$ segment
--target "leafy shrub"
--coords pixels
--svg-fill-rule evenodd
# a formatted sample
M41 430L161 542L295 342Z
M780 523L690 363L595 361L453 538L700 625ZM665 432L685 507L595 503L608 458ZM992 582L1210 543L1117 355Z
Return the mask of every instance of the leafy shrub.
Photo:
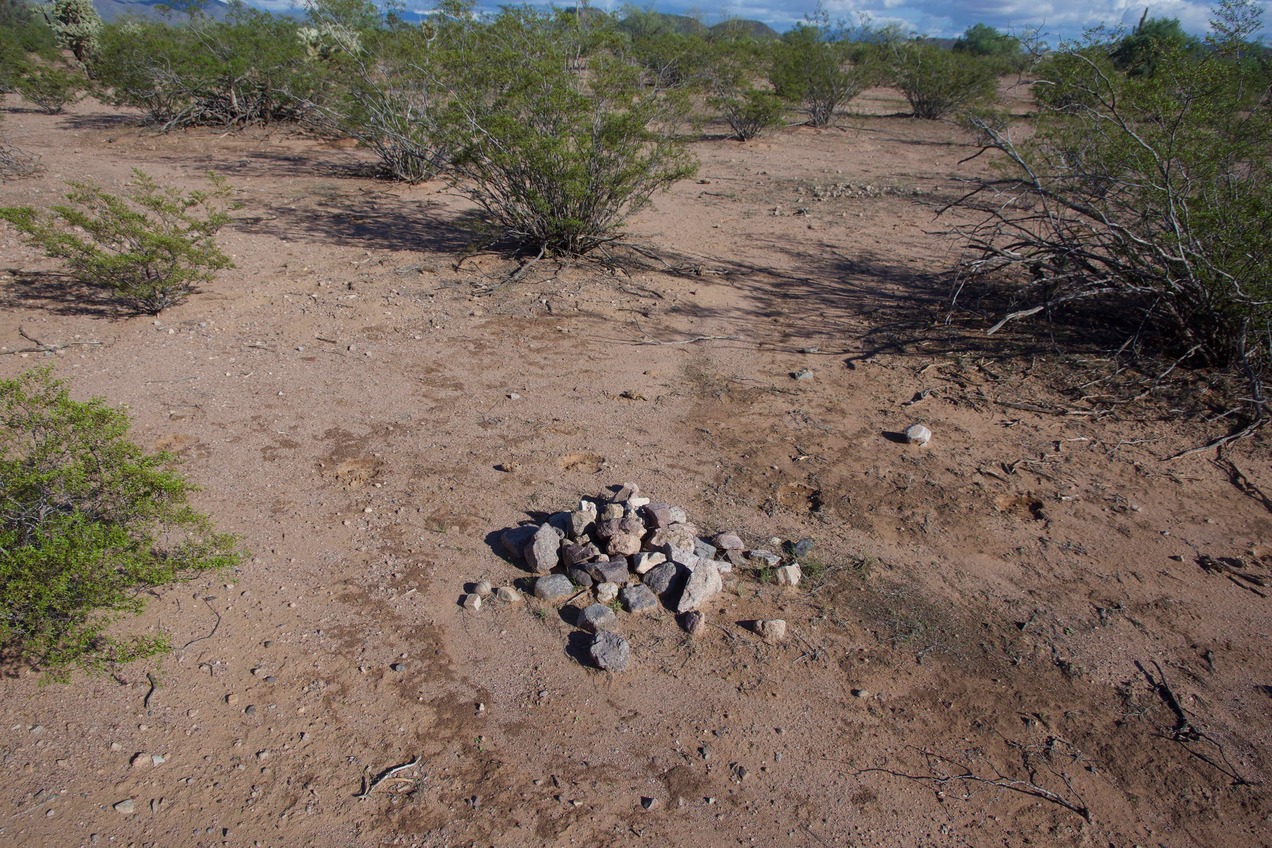
M896 84L904 94L916 117L933 120L939 119L957 111L977 106L993 98L996 92L996 72L992 66L968 53L945 50L933 45L915 41L900 47L896 55L893 70Z
M808 114L810 124L819 127L829 124L837 110L874 82L876 74L871 64L852 61L854 51L841 29L832 26L828 14L820 8L808 21L799 24L773 46L770 80L776 92L783 97L801 104Z
M1076 45L1043 67L1041 108L1031 140L1017 143L1006 130L988 127L989 146L1003 153L1008 174L963 202L989 212L983 224L968 231L973 253L964 270L972 280L987 277L1027 280L1020 296L1037 304L1007 317L1019 317L1074 301L1093 300L1142 311L1141 325L1182 360L1232 366L1249 386L1241 402L1257 423L1269 415L1262 382L1272 359L1272 114L1267 73L1238 58L1249 46L1242 40L1258 28L1226 27L1199 57L1183 47L1158 53L1154 74L1121 74L1101 45ZM1237 2L1235 12L1250 11L1251 3Z
M57 59L58 47L54 34L42 16L21 0L0 0L0 93L13 90L19 77L28 68L30 56L34 55L47 61Z
M17 80L16 87L24 99L38 106L50 115L60 114L67 104L75 102L83 94L85 87L83 79L80 75L66 69L42 64L31 64L28 68Z
M239 127L299 119L319 82L314 76L315 64L309 61L297 22L234 3L225 21L218 22L196 17L183 27L154 21L127 20L109 25L103 30L92 69L110 103L142 109L148 121L168 130L193 126Z
M115 638L105 633L109 624L122 613L141 611L145 590L172 582L188 574L231 566L240 560L233 537L213 532L208 519L187 504L194 487L171 469L173 458L164 454L148 455L128 439L128 415L97 398L83 403L71 399L64 385L46 369L26 372L15 379L0 381L0 649L8 660L26 661L63 680L76 668L92 670L154 654L167 648L164 637Z
M581 255L613 239L626 217L647 203L653 194L696 170L683 142L674 133L689 108L683 93L642 86L641 69L605 48L588 51L604 38L582 29L585 20L565 13L556 15L509 7L487 25L468 22L442 65L452 73L448 111L443 122L452 152L451 174L460 190L474 200L509 237L528 250L561 255Z
M0 208L0 219L9 222L52 257L66 260L76 278L87 284L108 288L125 304L140 311L154 314L185 299L200 282L211 279L216 270L231 267L231 260L216 247L214 236L230 219L226 211L231 190L223 179L211 174L212 190L187 193L161 186L140 170L134 170L130 192L123 197L110 194L90 182L71 182L66 205L54 206L50 215L28 207Z
M769 129L783 124L786 110L786 103L771 91L757 87L753 81L756 71L762 64L764 50L761 44L737 30L723 29L708 46L709 63L703 73L709 83L709 105L719 110L738 140L747 141Z

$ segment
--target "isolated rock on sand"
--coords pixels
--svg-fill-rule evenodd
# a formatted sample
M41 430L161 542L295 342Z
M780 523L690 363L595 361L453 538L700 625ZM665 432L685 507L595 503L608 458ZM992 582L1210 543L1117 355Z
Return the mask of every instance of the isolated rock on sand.
M787 633L787 624L785 620L779 619L774 619L770 620L762 620L756 623L756 631L766 642L775 643L781 642L785 640Z
M909 443L924 446L929 442L932 436L930 429L922 424L916 423L908 427L903 434Z
M608 630L596 633L589 646L589 655L596 666L604 670L617 673L625 670L630 662L631 649L626 639Z
M793 587L798 586L802 579L802 569L798 563L791 563L791 564L777 568L775 572L776 578L779 585Z

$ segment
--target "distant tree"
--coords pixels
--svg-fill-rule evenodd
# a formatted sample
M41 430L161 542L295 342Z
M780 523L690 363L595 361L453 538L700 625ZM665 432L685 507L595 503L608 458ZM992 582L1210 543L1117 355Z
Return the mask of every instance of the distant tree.
M1110 54L1116 68L1132 75L1151 75L1156 69L1160 57L1166 53L1182 52L1195 55L1201 51L1202 45L1200 40L1186 33L1178 19L1149 18L1147 8L1140 21L1131 33L1119 40L1114 46Z
M1016 37L1003 33L991 26L981 23L977 23L968 28L960 38L955 41L953 48L956 52L965 52L980 56L1013 58L1021 55L1021 43Z

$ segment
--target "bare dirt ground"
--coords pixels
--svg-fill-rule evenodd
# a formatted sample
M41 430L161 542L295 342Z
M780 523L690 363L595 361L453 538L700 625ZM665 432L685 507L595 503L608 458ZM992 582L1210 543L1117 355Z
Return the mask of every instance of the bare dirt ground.
M129 628L168 631L176 650L164 660L55 686L20 668L0 682L0 844L19 846L741 845L826 846L1248 846L1272 844L1272 629L1267 586L1200 567L1201 557L1240 557L1248 574L1267 578L1272 552L1272 471L1265 443L1162 461L1221 432L1157 399L1111 410L1064 389L1108 372L1107 342L1057 324L1018 325L986 339L993 316L945 309L957 246L934 211L989 166L955 125L910 120L895 92L872 90L832 129L793 128L747 145L710 135L694 145L702 169L631 221L629 238L651 256L616 248L609 263L541 264L504 286L516 263L498 255L465 256L470 210L439 183L407 188L366 178L367 156L285 130L154 135L91 100L50 118L9 99L4 129L13 143L42 157L43 174L0 185L0 204L51 204L73 177L118 186L134 167L191 189L210 168L229 178L243 206L221 240L238 266L160 318L126 316L54 275L55 265L0 230L0 376L51 363L76 394L128 405L141 444L178 453L205 509L253 553L238 570L164 590ZM499 530L630 479L711 530L736 529L747 541L812 538L811 577L795 591L741 573L710 608L708 633L690 640L667 613L620 623L633 648L633 669L613 677L581 663L568 616L534 601L467 613L456 602L472 580L505 584L526 576L487 542ZM741 623L776 616L789 621L790 639L767 645ZM899 443L895 434L917 420L936 434L926 449ZM364 781L415 760L367 792Z

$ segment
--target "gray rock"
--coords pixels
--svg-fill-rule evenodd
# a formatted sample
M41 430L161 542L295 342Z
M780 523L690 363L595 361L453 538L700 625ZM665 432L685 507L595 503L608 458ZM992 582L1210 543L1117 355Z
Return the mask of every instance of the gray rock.
M635 573L642 576L656 566L667 561L666 556L662 552L648 551L644 551L636 554L633 559L633 566Z
M607 548L608 553L612 556L629 556L638 553L641 549L641 539L640 535L619 532L610 538Z
M676 611L682 613L698 609L712 597L722 591L723 586L721 578L715 562L710 560L702 560L690 574L676 607Z
M586 564L584 567L597 583L610 582L622 585L627 582L629 574L626 558L600 561Z
M656 566L644 575L643 582L655 595L662 596L678 593L688 573L683 567L671 562L666 562Z
M495 594L495 599L501 603L509 604L520 602L522 598L521 592L513 586L501 586L496 589Z
M621 503L606 503L601 506L599 514L599 519L604 521L621 519L626 511L624 507Z
M648 524L653 529L665 528L671 525L670 505L656 502L645 505L642 510Z
M694 553L697 541L695 533L685 524L674 524L667 527L655 530L649 541L649 549L659 551L665 554L669 559L673 559L676 552Z
M930 429L922 424L916 423L911 425L905 430L903 434L909 443L924 446L929 443L932 436Z
M657 597L649 587L641 584L625 586L619 592L619 597L624 609L631 613L639 613L657 608L659 604Z
M785 640L787 633L787 624L785 620L779 619L761 620L756 623L756 631L766 642L775 643L780 642Z
M781 557L777 554L767 550L753 550L747 553L748 559L761 566L775 567L781 564Z
M114 804L112 809L123 815L129 815L134 813L136 809L134 799L128 798Z
M640 490L638 484L634 482L625 482L619 490L612 495L611 500L615 502L627 502L630 498L640 495Z
M612 672L620 672L625 670L630 662L631 651L629 643L622 637L610 631L601 631L594 636L589 646L589 654L596 667Z
M595 524L595 534L601 540L607 540L614 536L623 533L622 524L622 516L613 518L601 518Z
M490 597L493 593L493 585L487 580L482 580L475 585L473 594L474 594L483 599Z
M620 589L619 584L612 582L604 582L596 585L596 597L598 602L604 604L608 604L614 601L618 597Z
M509 556L515 561L520 562L524 559L523 555L526 545L530 543L538 529L537 525L529 524L505 529L501 535L501 541Z
M732 573L733 569L732 561L727 560L712 560L718 571L721 575Z
M550 602L562 601L571 596L575 593L575 587L565 575L557 574L549 574L536 580L534 586L534 594L538 599Z
M803 381L812 380L814 376L813 372L807 368L802 368L797 371L791 373L792 378L798 381Z
M464 596L462 603L463 608L467 609L474 612L480 610L482 603L482 597L475 593L471 593Z
M678 621L682 629L691 636L696 636L705 631L706 625L706 618L704 613L700 611L689 611L678 617Z
M557 529L548 524L543 524L534 534L531 542L524 547L524 559L528 567L537 574L545 574L557 566L559 562L559 548L562 536Z
M732 549L726 549L724 552L726 559L735 567L740 568L744 567L748 564L748 560L745 554L742 550Z
M671 523L675 523L684 524L688 523L688 518L687 513L682 507L676 506L669 507Z
M722 532L713 537L713 544L720 549L726 551L740 550L745 547L739 536L731 532Z
M573 583L582 588L591 588L596 582L585 564L568 567L566 574Z
M562 538L570 537L572 530L572 514L567 511L563 511L554 514L550 516L547 523L557 530L560 534Z
M699 558L706 559L714 559L717 552L717 548L705 540L700 538L695 538L695 542L693 551Z
M651 499L641 496L632 496L627 501L627 506L631 509L638 509L647 505L651 502Z
M617 624L617 617L611 608L601 603L593 603L580 611L578 618L578 627L592 633L613 629Z
M580 502L580 508L569 513L571 518L569 534L572 539L579 539L584 537L588 530L593 528L598 517L598 511L595 504L587 501Z

